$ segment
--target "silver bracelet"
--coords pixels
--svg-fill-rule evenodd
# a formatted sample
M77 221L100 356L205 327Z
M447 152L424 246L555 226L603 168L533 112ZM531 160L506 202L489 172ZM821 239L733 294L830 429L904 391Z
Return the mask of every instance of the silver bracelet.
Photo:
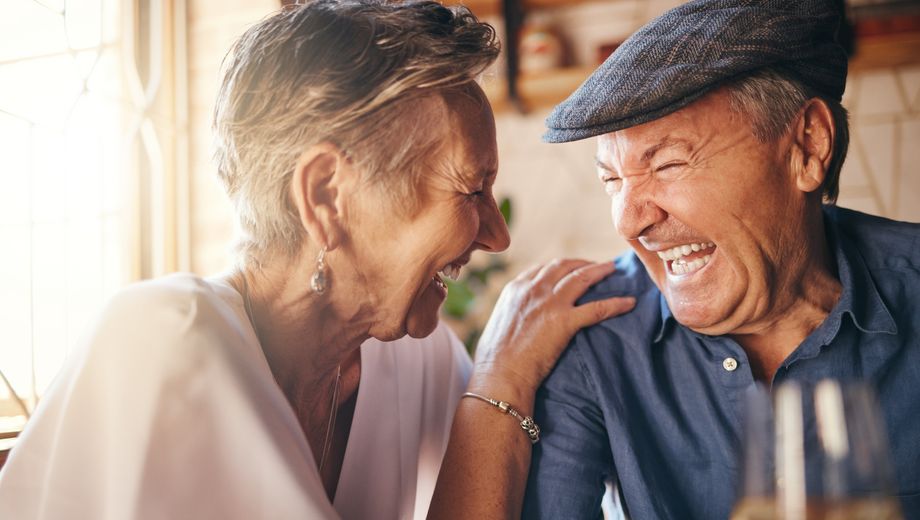
M528 437L532 444L536 444L540 439L540 429L531 416L523 416L506 402L497 400L470 392L466 392L461 396L462 398L469 397L475 398L490 404L496 407L502 412L510 415L520 421L520 425Z

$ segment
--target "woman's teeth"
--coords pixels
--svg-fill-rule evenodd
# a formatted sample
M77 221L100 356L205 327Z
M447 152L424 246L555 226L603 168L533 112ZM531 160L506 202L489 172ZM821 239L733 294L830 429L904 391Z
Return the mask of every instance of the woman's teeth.
M708 243L696 243L686 244L674 247L667 250L657 252L658 256L663 260L667 262L670 270L673 274L680 275L690 274L703 268L711 260L711 254L696 255L696 253L714 248L715 244L707 242ZM685 258L691 255L697 256L693 260Z
M458 281L462 265L453 263L446 266L433 276L433 282L441 288L446 291L447 287L444 278L454 281Z
M457 264L449 264L442 269L438 272L445 277L453 281L457 281L459 278L461 267L461 265Z

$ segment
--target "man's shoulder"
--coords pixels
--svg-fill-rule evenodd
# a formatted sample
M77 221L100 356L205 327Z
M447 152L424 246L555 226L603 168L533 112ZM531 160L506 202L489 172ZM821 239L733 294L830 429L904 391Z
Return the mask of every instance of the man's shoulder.
M614 272L590 288L578 302L583 303L616 296L637 296L652 291L657 293L657 288L649 276L644 266L632 250L617 257L614 261L616 268Z
M634 252L631 251L620 256L615 260L616 270L606 278L588 290L579 303L617 296L631 296L636 298L636 306L632 311L603 321L595 325L581 330L574 338L572 347L578 350L593 350L598 347L607 352L619 345L630 349L634 346L651 345L662 325L662 304L661 293Z
M884 268L891 269L908 268L915 273L920 265L920 224L895 220L868 214L845 208L835 207L828 210L828 214L835 223L844 237L854 243L869 268Z

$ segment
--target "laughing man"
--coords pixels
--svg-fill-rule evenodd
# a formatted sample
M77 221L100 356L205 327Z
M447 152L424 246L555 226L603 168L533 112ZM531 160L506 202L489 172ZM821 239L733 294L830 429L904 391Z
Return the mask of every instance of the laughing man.
M638 298L635 311L580 331L537 397L536 419L543 429L543 440L535 447L524 518L598 518L606 483L616 483L622 508L633 518L725 519L737 499L744 395L757 381L772 389L789 380L808 385L826 377L869 381L879 395L896 474L891 491L899 496L907 519L920 516L920 227L835 207L839 175L848 145L847 114L841 103L847 72L846 54L835 41L840 2L831 0L701 0L669 11L634 34L547 120L549 143L597 138L597 175L611 199L613 223L634 250L617 261L617 273L597 286L589 299L624 293Z

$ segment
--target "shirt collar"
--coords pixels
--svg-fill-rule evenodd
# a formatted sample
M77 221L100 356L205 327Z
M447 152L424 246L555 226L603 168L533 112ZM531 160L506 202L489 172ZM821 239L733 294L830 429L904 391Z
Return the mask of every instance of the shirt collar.
M658 293L660 304L660 320L658 325L658 329L654 337L653 342L656 344L662 340L667 330L668 325L670 321L674 320L674 319L666 299L661 291L659 289Z
M890 312L884 303L861 255L855 245L843 236L837 220L836 208L832 206L824 206L824 216L826 234L832 254L836 260L839 278L842 286L841 296L837 304L828 317L849 314L857 328L866 333L876 333L897 334L897 327ZM659 290L660 310L660 321L653 342L658 343L664 338L670 322L675 320L664 295ZM826 343L833 339L839 330L841 320L837 319L834 326L828 328L824 339Z
M842 288L840 299L831 314L838 315L849 314L858 330L868 333L878 333L897 334L897 327L891 314L881 297L862 256L855 243L845 235L838 221L836 208L832 206L824 206L824 220L829 247L836 260L838 273ZM824 339L828 343L837 334L841 320L835 320L836 326L829 328Z

